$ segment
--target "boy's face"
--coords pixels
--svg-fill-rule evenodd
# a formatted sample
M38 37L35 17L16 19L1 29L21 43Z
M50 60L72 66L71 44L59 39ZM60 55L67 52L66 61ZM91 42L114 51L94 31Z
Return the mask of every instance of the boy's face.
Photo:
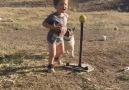
M62 13L66 12L66 11L68 7L68 0L60 0L57 6L54 7L56 8L58 13Z

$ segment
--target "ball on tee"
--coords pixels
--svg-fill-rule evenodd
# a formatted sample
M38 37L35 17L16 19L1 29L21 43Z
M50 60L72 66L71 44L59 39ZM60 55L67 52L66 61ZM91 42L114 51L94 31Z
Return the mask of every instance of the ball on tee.
M87 20L87 17L85 15L81 15L79 18L79 21L83 23Z

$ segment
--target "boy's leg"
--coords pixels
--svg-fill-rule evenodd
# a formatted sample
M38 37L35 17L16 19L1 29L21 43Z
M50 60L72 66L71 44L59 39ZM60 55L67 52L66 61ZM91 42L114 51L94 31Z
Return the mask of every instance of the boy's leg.
M58 57L65 52L64 49L64 42L59 43L56 47L56 57Z
M59 59L60 57L64 52L64 42L59 43L56 47L56 53L55 60L58 61L58 64L62 64Z
M56 53L56 44L53 44L49 43L49 64L54 64L54 60Z

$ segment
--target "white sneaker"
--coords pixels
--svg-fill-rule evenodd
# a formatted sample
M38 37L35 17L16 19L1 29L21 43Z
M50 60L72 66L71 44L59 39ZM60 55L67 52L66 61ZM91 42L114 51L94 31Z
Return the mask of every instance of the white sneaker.
M55 72L54 65L50 64L47 66L47 70L50 74L51 73Z
M55 71L55 69L53 68L50 69L49 67L47 71L50 73L54 73Z

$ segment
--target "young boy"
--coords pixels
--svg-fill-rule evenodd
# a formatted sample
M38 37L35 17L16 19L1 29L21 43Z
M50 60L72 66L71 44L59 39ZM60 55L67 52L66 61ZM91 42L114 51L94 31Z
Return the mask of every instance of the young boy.
M47 68L48 68L48 72L55 72L54 67L54 60L59 59L60 55L64 53L64 42L63 37L67 29L67 21L68 15L65 13L68 7L68 0L53 0L53 3L56 10L57 11L51 14L44 20L42 24L44 27L49 28L49 31L47 37L48 44L49 50L49 62Z

